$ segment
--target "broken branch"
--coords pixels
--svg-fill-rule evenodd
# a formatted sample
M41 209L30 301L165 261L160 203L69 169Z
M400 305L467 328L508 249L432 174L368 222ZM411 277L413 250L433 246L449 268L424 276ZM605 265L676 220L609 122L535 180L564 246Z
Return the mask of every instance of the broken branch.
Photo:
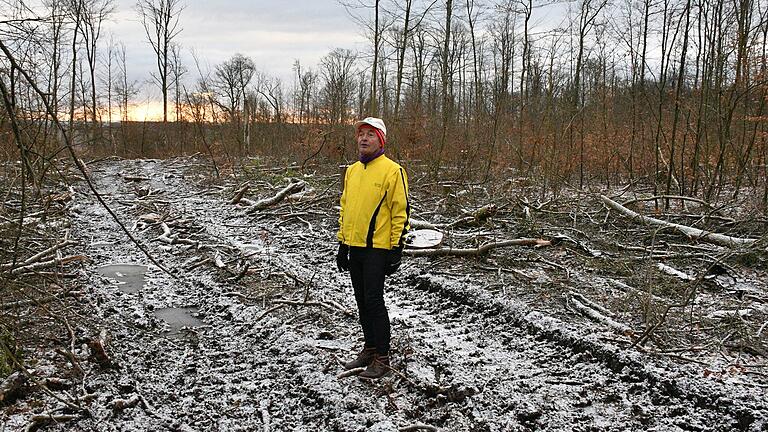
M756 239L746 238L739 238L711 232L691 227L665 221L641 215L627 208L605 196L601 194L600 198L607 206L632 219L638 219L644 223L654 225L671 228L675 229L691 238L722 246L732 248L751 245L757 241Z
M288 186L279 191L277 194L269 198L262 199L254 203L249 210L249 213L257 211L276 204L292 194L303 190L306 184L304 181L293 181L292 179Z

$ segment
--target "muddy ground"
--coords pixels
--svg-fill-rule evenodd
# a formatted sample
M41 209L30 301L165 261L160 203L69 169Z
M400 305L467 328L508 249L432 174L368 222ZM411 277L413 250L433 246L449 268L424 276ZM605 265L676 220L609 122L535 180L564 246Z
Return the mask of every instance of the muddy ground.
M0 430L345 431L439 430L444 431L624 431L628 430L691 431L768 430L766 347L768 343L765 245L736 252L637 223L605 210L595 194L540 195L525 179L513 179L491 186L428 182L413 168L411 182L414 218L436 224L446 235L444 247L469 248L499 240L534 238L549 241L539 246L507 246L480 256L405 257L402 269L388 281L386 297L392 323L394 373L372 384L344 374L342 366L361 346L350 282L335 265L339 169L272 169L254 159L238 176L215 180L205 159L179 158L170 160L102 160L89 163L90 175L106 203L157 262L153 263L123 232L82 181L72 184L73 199L61 204L71 238L79 242L67 251L88 257L63 266L71 292L57 300L67 312L65 329L41 339L38 351L26 353L27 383L2 406ZM722 228L733 236L758 237L766 233L766 220L744 219L736 210L720 209L696 220L695 202L675 208L678 223ZM275 193L293 181L305 182L304 191L257 211L252 204ZM35 306L21 306L14 311L21 321L37 314ZM496 206L489 218L472 216L475 209L492 203ZM233 197L246 183L245 200L232 205ZM616 190L601 192L627 200L634 197ZM632 208L648 212L650 203L641 201Z

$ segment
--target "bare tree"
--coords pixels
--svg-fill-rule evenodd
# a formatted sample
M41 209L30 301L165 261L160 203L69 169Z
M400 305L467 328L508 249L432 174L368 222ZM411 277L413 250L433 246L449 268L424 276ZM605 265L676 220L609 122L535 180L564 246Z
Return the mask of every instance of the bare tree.
M146 34L147 39L155 54L157 76L153 73L153 78L159 86L162 93L163 103L163 122L167 124L168 110L168 99L169 81L171 74L171 68L172 44L174 40L182 30L179 26L179 16L183 8L180 0L138 0L136 7Z
M126 131L129 120L129 108L132 98L138 94L140 89L137 81L130 81L128 76L125 44L121 42L117 44L115 53L117 64L117 73L111 85L118 101L121 122L120 129L123 145L123 151L127 154L127 141Z
M451 46L451 31L453 11L453 0L446 0L445 5L445 19L442 50L440 53L440 67L441 89L442 101L441 108L442 116L441 133L435 166L435 175L439 173L441 161L446 141L447 132L449 121L451 114L451 101L449 91L452 69L449 62L451 58L449 54Z
M246 89L253 78L256 71L253 60L240 54L236 54L216 67L214 73L213 88L222 99L220 103L221 108L226 112L230 120L237 130L237 139L241 152L243 144L248 144L247 139L248 135L247 130L243 133L243 121L242 116L243 110L248 111L246 93ZM248 122L246 118L246 129L248 126ZM246 137L246 140L242 139L241 135Z
M586 42L587 36L595 25L595 22L600 13L607 4L607 0L581 0L579 6L578 29L578 42L576 62L573 78L572 101L572 114L574 117L578 116L580 122L584 122L581 113L581 105L583 102L580 97L582 90L581 82L585 51L587 50ZM579 187L582 188L584 183L585 147L583 126L580 130L579 153ZM569 141L573 146L573 128L569 126Z
M171 68L171 83L174 89L174 103L175 121L178 122L183 120L183 110L182 106L183 102L181 78L188 72L181 59L181 46L175 42L171 47L170 70Z
M297 59L294 63L294 70L296 74L296 80L295 98L299 100L295 102L295 110L298 115L298 121L300 125L305 121L310 122L311 105L314 94L318 76L313 70L303 71L300 63Z
M89 91L91 120L95 127L99 123L96 84L97 56L97 49L103 23L111 15L114 10L114 5L112 0L74 0L81 3L80 10L81 8L80 17L82 21L79 29L85 51L89 74L89 81L90 87Z
M278 78L269 76L263 73L258 73L256 77L256 82L253 90L262 97L263 97L274 112L274 122L279 124L283 122L283 102L282 81Z
M356 56L351 50L336 49L321 59L321 75L323 79L323 86L321 92L321 102L325 119L330 125L337 125L345 123L349 116L349 109L355 91L354 74L353 67L356 61Z

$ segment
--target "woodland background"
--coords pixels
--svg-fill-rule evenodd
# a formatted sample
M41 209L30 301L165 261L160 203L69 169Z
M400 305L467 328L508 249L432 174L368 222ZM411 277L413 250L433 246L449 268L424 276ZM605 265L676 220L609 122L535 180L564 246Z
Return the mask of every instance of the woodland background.
M139 157L151 157L200 152L234 163L239 156L263 153L290 157L301 162L317 154L339 160L353 158L349 126L353 120L370 114L387 119L391 153L402 160L428 160L437 176L446 165L453 169L451 178L484 179L513 171L555 191L565 184L583 187L594 181L619 184L645 178L658 193L690 195L710 199L720 194L737 195L746 187L760 191L756 204L765 210L768 197L765 132L767 7L762 1L588 1L558 2L565 18L547 31L530 20L535 10L552 4L529 1L369 1L346 5L372 43L368 52L333 49L316 65L295 64L292 83L256 70L253 60L238 53L210 70L180 62L182 27L179 23L185 5L179 0L139 0L134 10L147 31L147 55L156 58L157 69L146 83L128 81L125 47L100 31L116 8L111 0L47 0L41 3L4 0L1 26L3 102L2 122L4 159L24 159L29 183L40 184L65 143L53 124L54 112L81 152ZM131 122L128 115L144 86L154 86L162 96L165 115L161 122Z

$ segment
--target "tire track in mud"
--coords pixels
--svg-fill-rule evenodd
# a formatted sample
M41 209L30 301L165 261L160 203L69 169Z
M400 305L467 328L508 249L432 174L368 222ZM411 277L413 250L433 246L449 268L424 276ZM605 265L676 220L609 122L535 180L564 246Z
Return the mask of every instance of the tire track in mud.
M528 311L516 304L501 300L467 283L450 282L441 277L411 274L406 278L408 286L434 294L435 301L452 303L454 307L446 306L439 308L442 316L459 309L462 315L471 322L478 322L486 330L473 332L482 336L489 333L500 334L508 353L522 353L524 358L537 358L541 361L515 363L519 357L509 360L496 357L502 365L498 369L513 382L529 380L518 393L527 394L531 385L539 387L534 398L547 400L553 392L557 399L576 408L585 408L584 416L593 416L591 428L598 424L598 430L646 430L765 430L766 401L732 393L705 380L692 380L673 367L638 354L627 353L567 327L562 322ZM556 393L559 384L578 387L577 396ZM572 413L554 430L574 428L582 419L568 419ZM541 410L533 410L540 422L552 425L552 419L547 420ZM525 423L528 399L518 416ZM477 344L488 352L488 342ZM630 406L629 416L621 412ZM546 406L539 401L533 405ZM472 327L468 324L463 332ZM478 368L472 368L477 375Z
M107 389L93 411L110 430L156 430L158 425L169 430L251 430L269 425L275 430L391 430L421 422L452 431L561 430L760 430L752 411L725 410L723 401L693 397L668 380L657 379L636 360L616 357L614 352L561 329L564 324L540 316L534 323L527 314L465 285L455 285L407 267L388 285L387 300L393 325L393 363L401 373L371 385L353 378L337 379L339 360L350 356L359 343L356 320L333 311L284 308L264 316L265 306L226 295L236 287L211 270L201 269L181 277L189 283L180 284L155 269L149 271L146 286L138 295L127 295L95 277L96 314L112 323L113 346L124 368L118 373L94 377L91 387ZM163 202L171 213L191 217L199 228L196 237L204 243L258 251L250 260L257 267L273 265L300 277L308 286L287 287L267 278L250 282L256 291L274 283L285 297L295 299L310 291L312 298L327 298L354 310L348 278L335 272L331 261L335 218L329 214L317 221L309 240L291 235L296 228L267 218L256 224L219 195L194 186L194 170L179 161L115 161L100 164L94 174L101 188L112 194L109 201L128 225L138 216L132 206L119 204L134 188L120 177L121 172L147 177L156 197L145 201ZM196 306L203 324L179 339L162 336L163 323L152 314L158 308ZM131 245L118 248L92 246L88 252L98 264L142 260ZM194 250L148 243L164 265L181 270ZM148 403L146 408L116 415L107 408L109 398L139 392ZM81 234L122 242L108 220ZM90 200L77 218L83 227L102 212ZM155 236L142 234L145 243ZM271 245L264 245L265 232Z

